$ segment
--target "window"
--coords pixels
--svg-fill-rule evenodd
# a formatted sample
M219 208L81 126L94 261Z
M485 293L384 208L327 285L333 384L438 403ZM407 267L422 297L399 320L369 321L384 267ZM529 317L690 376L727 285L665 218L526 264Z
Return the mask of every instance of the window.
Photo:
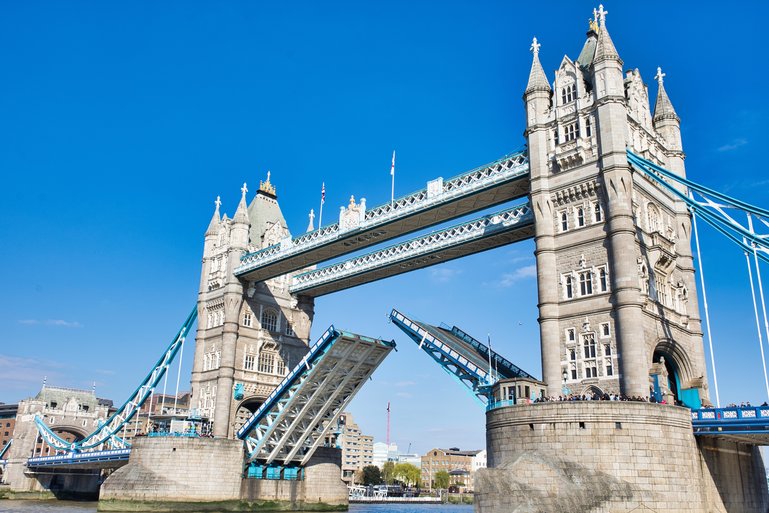
M606 362L605 368L607 377L608 376L612 376L613 374L613 367L610 360Z
M265 309L262 314L261 324L263 329L270 331L277 331L277 324L278 320L277 313L270 309Z
M597 370L597 369L594 363L585 366L585 377L588 378L593 378L598 377Z
M289 336L295 336L295 332L294 331L291 323L287 321L286 324L285 330L285 334Z
M602 213L601 209L600 204L599 202L595 202L593 205L593 210L594 222L601 222L602 220Z
M580 282L580 295L583 296L590 295L593 293L592 288L592 271L586 271L579 274Z
M243 320L243 325L246 327L251 327L252 325L252 314L249 310L244 313Z
M274 371L274 363L275 359L274 357L274 353L266 352L261 352L259 356L258 371L262 373L268 373L272 374Z
M592 124L591 119L588 115L585 120L585 124L586 136L591 138L592 134Z
M574 328L570 328L568 329L567 330L567 340L570 342L574 342L576 338L575 337L575 330Z
M601 292L605 292L608 291L608 279L606 270L604 267L600 267L598 271L599 275L599 280L600 288Z
M655 205L649 203L647 207L648 226L650 234L656 232L659 230L659 213Z
M279 375L285 375L286 373L286 369L285 364L282 359L278 357L276 363L276 373Z
M579 135L579 131L578 126L575 122L565 126L564 129L564 136L565 142L571 141L576 139Z
M601 336L604 337L609 337L610 335L610 328L609 323L602 323L601 326Z
M596 348L595 339L593 334L584 334L583 339L584 357L587 359L596 357Z
M572 366L571 373L571 379L576 380L577 378L577 371L575 366Z
M576 211L577 225L579 227L581 227L585 226L585 221L584 208L582 207L577 207Z
M606 356L610 356L612 353L610 344L604 344L604 355Z
M255 356L251 354L247 354L244 359L244 369L249 371L253 371L254 370L255 362Z
M568 274L565 278L565 295L567 299L573 298L573 280L571 276Z
M570 84L562 89L562 104L565 104L575 100L576 98L576 92L574 84Z
M570 349L570 354L569 354L571 362L576 360L576 353L575 349Z
M568 215L566 211L562 211L560 215L560 221L561 231L564 232L568 230Z

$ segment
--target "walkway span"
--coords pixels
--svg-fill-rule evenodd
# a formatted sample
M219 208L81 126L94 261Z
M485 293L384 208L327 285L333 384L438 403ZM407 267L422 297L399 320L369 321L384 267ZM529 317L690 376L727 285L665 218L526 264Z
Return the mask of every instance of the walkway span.
M520 151L446 181L441 178L429 182L426 188L367 211L354 226L342 226L338 223L332 224L243 256L239 267L235 268L235 275L245 280L262 281L292 272L431 226L527 195L529 191L529 169L526 151Z
M528 202L523 204L445 229L421 236L360 256L294 276L290 288L290 293L317 297L459 258L534 237L534 217Z

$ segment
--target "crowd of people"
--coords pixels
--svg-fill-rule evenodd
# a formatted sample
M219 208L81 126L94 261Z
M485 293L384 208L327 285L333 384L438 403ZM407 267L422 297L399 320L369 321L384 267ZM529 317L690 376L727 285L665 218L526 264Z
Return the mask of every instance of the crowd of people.
M551 402L578 401L620 401L643 402L648 402L657 403L658 401L653 395L649 398L641 396L628 396L623 394L605 393L594 392L593 394L576 394L564 395L553 397L544 396L533 401L534 403ZM659 403L666 404L666 402L663 398Z

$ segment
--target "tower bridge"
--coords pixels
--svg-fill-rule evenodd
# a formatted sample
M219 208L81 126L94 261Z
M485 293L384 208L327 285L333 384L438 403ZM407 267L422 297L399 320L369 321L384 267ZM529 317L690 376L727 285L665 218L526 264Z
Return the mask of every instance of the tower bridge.
M540 42L532 40L532 63L524 95L527 148L448 180L436 177L423 189L368 211L365 200L342 207L338 222L295 237L288 230L269 174L249 202L246 184L233 218L221 214L219 199L205 234L198 303L166 350L125 404L110 414L102 412L76 441L62 438L43 408L29 412L5 458L12 487L18 490L46 487L35 478L35 468L121 466L103 483L101 510L192 501L234 505L252 501L273 501L295 509L345 505L347 492L340 488L338 454L327 445L330 425L396 344L331 328L314 344L309 344L315 297L529 238L535 238L542 376L539 380L460 329L430 325L394 309L389 317L409 338L485 405L489 467L477 478L477 511L502 512L537 499L545 512L569 506L576 510L670 510L691 512L767 510L769 497L757 447L767 441L767 408L712 408L692 245L698 218L712 226L758 263L769 261L769 238L757 231L769 225L769 212L699 185L686 177L679 119L657 70L657 99L652 112L647 87L636 68L627 72L606 26L606 13L602 6L595 12L578 58L564 56L551 82L539 62ZM134 440L127 464L120 432L163 379L197 318L197 331L192 374L192 403L213 426L213 438ZM316 269L319 264L483 209L519 200L497 212ZM550 401L532 405L531 399L597 393L653 398L665 404L611 401ZM48 446L68 454L44 456L31 454L39 435ZM158 479L184 466L184 475ZM746 223L737 222L735 211L746 214ZM557 483L556 492L541 483ZM739 481L729 475L739 468Z

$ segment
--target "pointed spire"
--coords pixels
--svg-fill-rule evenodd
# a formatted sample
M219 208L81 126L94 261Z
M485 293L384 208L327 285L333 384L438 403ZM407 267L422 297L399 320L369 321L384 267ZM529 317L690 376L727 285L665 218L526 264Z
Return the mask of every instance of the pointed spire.
M216 234L219 226L220 221L220 207L221 203L220 196L217 196L215 203L215 211L212 217L211 221L205 234L206 235L211 235Z
M596 17L599 25L598 38L595 55L594 62L599 62L605 60L615 60L622 64L622 60L620 58L606 27L606 15L609 13L603 9L603 5L600 3L598 10L594 10L594 17Z
M234 222L239 223L248 223L247 205L246 198L246 194L248 191L247 185L245 181L241 189L242 196L233 219Z
M538 42L536 37L534 37L530 49L533 54L533 59L527 86L524 95L534 91L543 91L550 92L551 88L541 64L538 56L540 45Z
M662 71L660 67L658 67L655 77L658 83L658 93L655 105L653 120L654 124L664 119L672 119L679 123L680 119L677 115L667 94L663 84L665 75Z

